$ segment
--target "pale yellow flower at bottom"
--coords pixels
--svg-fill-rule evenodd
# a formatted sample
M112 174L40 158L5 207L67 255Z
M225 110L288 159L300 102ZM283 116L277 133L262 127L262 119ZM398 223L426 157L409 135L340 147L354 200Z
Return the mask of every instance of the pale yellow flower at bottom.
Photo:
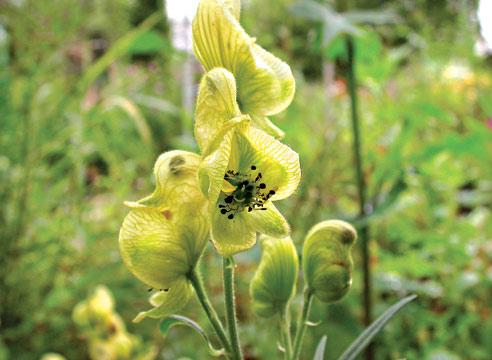
M125 219L121 228L119 238L120 252L124 262L130 271L139 279L160 292L151 299L154 309L140 313L134 321L139 321L146 317L160 318L179 310L186 304L192 293L187 277L196 265L208 240L209 230L207 215L207 201L199 189L197 172L200 161L199 155L183 151L171 151L161 155L157 161L154 170L156 181L156 189L151 195L139 201L126 203L132 209Z

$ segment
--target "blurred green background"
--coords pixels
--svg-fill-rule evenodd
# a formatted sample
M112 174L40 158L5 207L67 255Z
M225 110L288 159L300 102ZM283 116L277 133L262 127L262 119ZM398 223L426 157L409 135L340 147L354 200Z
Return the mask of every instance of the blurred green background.
M477 57L474 50L480 29L476 21L477 2L461 0L357 0L320 3L341 12L368 10L370 24L360 24L356 41L364 169L372 215L356 222L358 202L352 152L352 139L343 42L330 37L335 23L293 9L294 0L243 0L242 25L264 47L289 63L297 78L297 93L292 105L273 120L286 132L285 142L299 152L304 176L297 194L279 204L294 230L292 236L299 248L308 229L317 222L334 217L369 225L374 283L374 314L379 314L404 294L417 293L420 298L402 311L376 340L376 359L491 359L492 349L492 64L486 57ZM132 325L131 319L147 305L148 289L128 272L118 255L118 230L127 211L122 202L141 198L153 189L152 166L159 153L172 149L198 150L192 136L193 116L185 104L183 87L190 68L195 70L191 82L196 85L201 74L198 63L185 67L188 55L174 47L170 36L172 27L161 1L85 0L0 0L0 359L38 359L48 352L60 353L68 359L88 359L87 340L71 319L72 309L99 284L105 284L115 296L115 308L131 332L157 349L158 359L208 359L203 339L186 328L175 328L164 339L153 319ZM315 304L310 320L323 322L308 330L302 359L311 359L320 336L328 334L327 359L335 359L362 329L360 253L356 248L354 287L344 300L334 305ZM247 359L279 359L275 344L277 337L276 322L257 318L250 312L248 286L259 259L259 248L238 256L238 306L241 337ZM209 246L201 265L213 301L221 306L220 261ZM212 333L196 300L184 312ZM298 296L293 303L296 311L301 300Z

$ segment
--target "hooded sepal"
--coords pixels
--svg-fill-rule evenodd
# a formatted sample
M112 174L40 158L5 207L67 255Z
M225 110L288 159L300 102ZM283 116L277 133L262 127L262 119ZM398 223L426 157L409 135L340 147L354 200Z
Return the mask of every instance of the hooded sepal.
M330 303L340 300L348 291L352 283L352 271L353 263L351 254L351 250L355 242L357 235L355 230L351 225L346 222L338 220L324 221L314 226L307 235L303 247L303 255L302 260L303 266L303 270L308 289L321 301Z
M273 115L285 109L291 103L295 90L295 81L289 66L285 63L265 50L255 43L255 39L250 37L239 24L239 15L238 6L231 4L239 1L209 0L201 0L193 24L193 46L195 54L204 67L208 71L216 67L223 67L233 73L238 83L238 99L242 112L262 116Z

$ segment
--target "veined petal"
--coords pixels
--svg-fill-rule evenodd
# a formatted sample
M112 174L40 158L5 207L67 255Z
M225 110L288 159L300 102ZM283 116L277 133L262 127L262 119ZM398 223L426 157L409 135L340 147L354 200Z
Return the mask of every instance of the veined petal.
M206 70L208 71L216 67L223 67L234 73L238 70L238 66L250 60L250 45L254 43L254 39L250 38L240 25L238 20L230 10L232 1L214 0L201 0L198 7L197 12L192 24L193 42L193 47L195 54Z
M256 242L256 233L255 229L251 228L246 219L250 214L244 211L236 215L233 219L229 219L220 213L218 209L212 212L212 220L211 229L212 241L219 254L224 257L230 256L240 252L245 251L252 247Z
M268 210L257 210L249 212L245 217L247 223L251 228L256 230L257 232L271 236L280 238L288 236L290 232L290 228L288 223L283 216L273 204L270 203L264 207Z
M241 7L240 0L224 0L224 4L228 7L228 9L239 22L240 17L240 13Z
M290 237L278 238L264 236L261 241L262 249L262 257L256 272L250 283L250 292L252 300L253 311L258 315L264 317L269 317L277 313L282 313L290 300L294 296L299 268L297 251Z
M165 291L161 291L153 295L152 296L149 301L154 308L147 311L141 312L136 316L133 322L139 322L147 317L158 319L168 316L182 309L187 304L193 293L192 287L186 278L182 278Z
M236 99L236 82L233 75L227 70L223 68L215 68L204 75L200 84L197 102L195 129L195 137L202 153L203 154L209 151L211 143L216 140L220 132L224 129L226 122L241 114Z
M222 67L232 72L237 79L238 87L238 99L242 112L266 116L275 114L285 109L291 103L295 90L295 80L288 65L265 50L255 43L255 39L250 37L241 26L238 21L238 7L230 4L238 1L210 0L201 0L193 24L193 46L195 54L204 67L208 71L216 67Z
M175 150L161 154L157 160L154 167L154 175L156 183L156 187L153 193L145 198L135 202L128 202L125 204L131 208L146 207L155 207L160 210L163 211L182 203L206 201L199 190L197 173L200 162L200 157L196 154L184 151Z
M279 128L270 121L267 117L261 116L251 115L251 122L253 126L259 129L264 131L268 134L279 140L284 138L285 137L285 133Z
M238 84L239 99L242 105L243 112L248 113L264 115L273 115L278 113L287 108L292 101L295 91L295 81L289 65L279 59L256 44L251 46L251 53L255 63L246 63L241 72L236 75Z
M188 260L184 242L182 242L175 226L162 212L154 208L134 208L126 217L120 230L119 238L120 252L126 266L140 280L154 288L161 289L169 288L174 282L188 272L191 265Z
M219 146L215 148L215 150L203 159L200 166L199 175L200 186L203 192L208 198L210 208L214 208L223 186L224 176L228 166L231 154L232 140L234 136L234 130L226 132Z
M247 172L253 164L257 168L262 177L262 182L266 184L267 189L275 190L275 194L271 198L272 201L283 199L291 195L296 189L300 181L301 173L298 154L289 147L280 142L264 132L253 127L249 127L242 131L237 131L235 134L236 139L231 154L231 160L229 164L229 168L238 170L240 172Z

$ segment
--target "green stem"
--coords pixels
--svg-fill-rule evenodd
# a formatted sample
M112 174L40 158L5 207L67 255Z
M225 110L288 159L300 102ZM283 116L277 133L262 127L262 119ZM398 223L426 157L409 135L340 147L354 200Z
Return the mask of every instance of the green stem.
M285 357L286 359L290 359L292 355L292 342L290 328L290 319L288 311L288 306L286 306L283 310L280 315L280 327L281 335L285 349Z
M235 301L234 290L234 261L233 257L223 258L223 277L224 285L225 305L227 326L232 347L232 357L234 360L238 360L242 359L242 352L240 346L237 330L237 325Z
M314 295L312 291L306 288L304 292L304 299L302 312L299 318L298 324L294 341L293 355L291 359L295 360L299 359L300 354L303 340L307 325L309 313L310 311L313 299L313 295Z
M232 353L232 349L226 333L222 324L219 319L218 315L212 305L204 288L202 281L200 277L194 269L188 277L194 289L198 299L202 307L210 321L218 337L221 344L229 355Z
M348 35L346 41L348 60L348 69L347 73L348 87L351 102L352 126L354 141L353 147L354 153L359 203L359 218L363 218L367 216L368 212L366 204L366 184L363 172L361 144L360 127L358 111L357 83L355 69L355 52L353 39ZM369 243L369 229L367 223L363 221L363 225L359 229L359 237L361 245L363 264L362 263L363 273L363 290L364 324L368 327L372 321L372 291L370 262ZM368 346L366 353L366 359L370 360L374 357L373 346Z

